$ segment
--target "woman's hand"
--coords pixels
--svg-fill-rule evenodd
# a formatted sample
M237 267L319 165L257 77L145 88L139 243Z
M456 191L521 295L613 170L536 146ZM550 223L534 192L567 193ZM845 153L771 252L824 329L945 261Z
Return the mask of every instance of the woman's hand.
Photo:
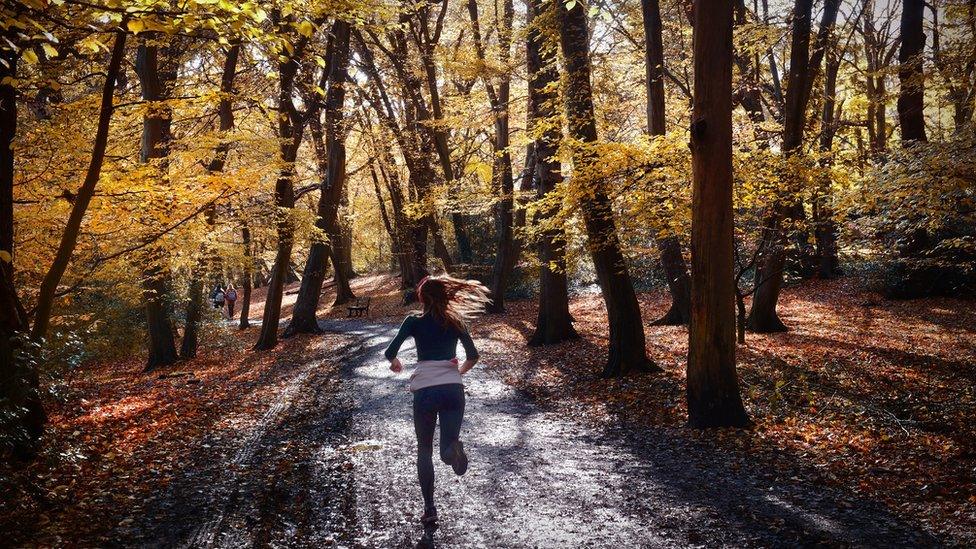
M403 368L402 364L399 358L393 358L390 363L390 370L396 373L400 373Z
M459 373L463 375L472 369L476 362L472 360L466 360L459 368Z

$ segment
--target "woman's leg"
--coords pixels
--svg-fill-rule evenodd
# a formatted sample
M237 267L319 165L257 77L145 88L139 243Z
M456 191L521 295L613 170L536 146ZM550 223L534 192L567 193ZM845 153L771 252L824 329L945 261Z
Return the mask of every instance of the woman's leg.
M454 459L453 444L458 440L463 419L465 404L464 390L462 384L442 385L443 390L440 411L440 458L445 463L452 464Z
M413 415L415 431L417 439L417 471L426 510L434 509L433 497L434 470L432 461L433 447L433 439L437 416L436 400L432 398L430 388L426 388L413 393Z

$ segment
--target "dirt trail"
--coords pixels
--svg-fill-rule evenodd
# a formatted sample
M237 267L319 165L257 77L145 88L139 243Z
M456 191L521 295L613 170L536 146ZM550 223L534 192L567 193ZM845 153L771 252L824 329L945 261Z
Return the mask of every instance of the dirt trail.
M195 457L185 476L158 499L144 523L120 534L120 545L199 547L233 547L252 546L376 548L437 546L450 548L768 546L938 546L939 542L870 503L848 504L831 491L799 481L775 484L764 472L737 468L718 454L667 431L598 431L547 411L501 382L488 366L480 365L466 378L467 408L462 437L472 462L468 474L458 479L445 464L435 462L439 530L423 532L417 523L421 508L414 461L415 448L406 375L391 374L381 352L397 326L357 321L327 321L323 327L355 336L355 343L344 349L323 351L323 360L343 359L342 375L328 374L314 364L299 369L273 400L232 441L216 441L206 453L214 463ZM410 346L401 355L407 365L414 359Z

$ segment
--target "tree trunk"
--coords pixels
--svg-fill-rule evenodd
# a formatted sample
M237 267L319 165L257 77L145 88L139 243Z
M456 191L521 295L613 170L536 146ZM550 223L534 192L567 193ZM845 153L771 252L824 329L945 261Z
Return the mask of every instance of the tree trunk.
M415 264L409 229L409 222L404 213L402 189L399 179L395 173L387 176L387 169L384 167L389 160L382 150L378 156L378 163L379 173L389 194L391 204L390 213L393 232L391 236L395 244L394 248L400 271L401 282L401 289L413 287L419 280L414 271Z
M433 35L430 34L429 25L430 11L428 7L421 4L421 8L417 10L419 33L412 33L419 50L425 76L433 119L438 122L431 129L433 141L444 176L445 182L449 188L455 181L455 173L451 161L451 150L449 142L449 132L443 125L443 115L437 77L435 53L441 33L440 29L443 24L443 19L439 19ZM473 253L467 230L466 216L455 211L451 216L454 234L460 263L470 264L473 260Z
M144 269L142 284L149 340L148 356L145 371L151 371L157 368L173 364L178 360L178 356L168 304L166 299L169 285L169 276L161 266L153 264Z
M113 111L113 96L125 49L126 33L124 29L127 20L123 19L120 30L116 32L115 40L102 91L99 118L93 145L92 155L85 179L75 196L75 200L53 261L41 284L34 316L34 325L30 336L37 341L45 337L49 326L53 303L62 277L70 262L79 234L82 221L92 198L100 175L108 140L109 127Z
M352 259L353 229L349 215L351 211L350 207L348 186L344 185L343 193L340 198L340 215L337 222L339 229L339 243L337 248L340 253L340 266L347 281L357 277Z
M817 192L813 200L813 216L815 224L815 237L817 253L818 274L822 278L832 278L840 274L837 245L838 231L831 206L831 177L826 173L821 179ZM820 150L824 157L821 167L827 169L832 165L831 154L833 140L840 118L840 108L837 104L836 97L837 77L840 65L840 59L833 44L827 56L824 91L824 99L821 120Z
M694 92L691 134L693 169L691 312L687 374L687 394L690 425L698 428L713 427L745 427L749 421L741 402L735 364L735 300L733 264L732 153L732 0L699 0L696 6L694 30Z
M506 71L501 77L496 90L490 78L485 77L484 81L494 118L495 137L493 144L493 161L492 174L493 184L499 200L495 207L495 256L490 280L491 302L487 308L488 312L501 313L505 310L504 303L505 295L514 265L516 252L513 239L514 209L514 186L511 156L509 149L509 116L510 74ZM508 64L510 58L512 27L514 12L512 0L504 0L502 22L499 29L499 42L500 62L503 66ZM472 25L472 32L476 53L481 61L485 63L485 47L482 42L477 0L468 0L468 9Z
M875 26L874 0L865 0L864 8L862 16L862 32L864 36L864 46L866 61L866 95L868 100L867 117L867 126L871 155L874 159L878 159L885 153L887 146L887 123L885 98L886 94L885 77L884 70L888 67L883 46L879 41L879 34Z
M295 161L303 133L305 122L296 108L293 99L299 55L307 42L299 39L299 44L294 47L294 54L279 60L278 136L280 141L279 154L282 165L275 185L275 204L278 210L277 230L278 240L275 259L272 269L265 302L260 335L255 345L255 350L269 350L277 345L284 285L290 271L294 229L287 212L293 208L295 203L294 189Z
M304 271L291 322L285 332L286 337L298 333L321 333L316 314L329 260L333 260L333 268L337 294L334 306L344 303L354 298L340 251L342 234L338 214L340 203L345 192L345 157L343 107L345 95L345 82L348 76L350 28L347 22L337 19L332 28L333 44L332 57L329 61L328 89L325 101L325 152L328 157L325 166L318 205L316 226L327 235L330 243L316 242L311 247ZM312 130L316 139L320 138L322 132L313 120Z
M659 0L641 0L642 17L645 40L645 83L647 90L646 115L647 123L647 130L650 135L664 135L666 131L664 73L664 56L662 30L662 24Z
M428 193L434 175L426 155L421 153L419 145L424 137L416 128L417 121L412 111L423 108L422 100L405 102L405 127L401 129L396 119L396 115L371 51L361 34L353 30L358 54L375 88L367 97L378 117L395 139L401 151L407 170L409 195L403 195L389 151L379 147L379 153L383 161L380 165L381 171L388 178L394 210L400 215L407 200L423 200ZM435 214L428 210L421 218L409 219L404 215L400 230L407 241L401 248L410 256L411 264L410 273L415 280L401 280L404 288L409 289L427 274L427 243L428 231L433 227L435 235L435 247L443 261L451 261L438 230ZM418 84L409 71L401 71L401 82L404 88L413 92L408 95L416 95ZM406 62L406 54L401 46L388 54L393 65L402 67ZM405 302L413 299L413 293L409 291L405 293ZM388 173L383 170L383 164L390 166ZM400 197L400 206L395 202Z
M234 128L233 104L231 99L240 49L240 44L234 44L227 52L222 74L220 91L222 95L218 107L219 127L222 137L208 166L208 173L220 173L223 169L231 143L222 135ZM211 251L205 243L200 250L201 256L191 276L190 299L187 308L184 335L180 349L180 356L185 359L196 357L199 339L199 323L204 304L204 288L203 279L211 270ZM205 214L208 226L212 230L216 223L216 205L212 205Z
M562 180L561 165L556 155L561 135L561 126L549 123L558 119L557 105L558 93L555 89L559 76L554 55L544 56L547 33L538 27L542 26L549 31L556 15L555 9L562 9L561 5L543 0L529 0L527 9L528 27L526 49L529 80L528 99L529 128L542 123L546 129L534 142L536 197L544 202ZM565 233L561 225L546 228L538 237L538 250L540 265L540 284L538 313L535 330L529 341L532 346L553 344L580 338L573 325L569 307L565 252ZM537 220L547 220L558 213L558 205L550 205L537 213Z
M903 8L901 18L901 44L898 58L899 62L898 74L900 87L897 108L903 142L927 141L924 116L924 83L923 56L926 39L923 29L925 0L903 0Z
M14 156L12 145L17 129L17 91L9 81L16 78L17 54L5 51L0 54L4 62L0 64L0 123L0 250L11 255L0 259L0 404L0 433L9 444L6 448L0 447L0 453L9 449L16 458L26 460L34 457L38 449L38 442L47 419L41 400L38 373L32 361L17 358L24 353L25 341L29 329L27 316L19 300L13 280L14 228L13 204Z
M593 186L591 193L587 193L582 200L582 210L592 258L607 309L609 321L609 356L603 371L603 376L618 376L631 371L657 371L661 370L647 357L644 329L638 302L617 236L611 201L603 181L591 179L585 174L598 159L584 148L578 148L573 152L574 178L584 178L585 182L576 182ZM596 143L597 131L591 90L586 13L582 3L577 3L570 9L559 9L560 39L567 74L565 99L569 131L574 139L585 144Z
M833 0L826 2L813 58L810 54L811 18L813 0L795 0L790 64L784 112L783 155L788 156L799 153L802 148L807 105L810 94L810 82L816 78L830 32L836 19L839 1ZM777 200L766 216L760 248L762 252L756 274L754 299L748 322L750 330L762 333L778 332L788 330L777 314L776 307L784 279L786 235L782 229L785 220L792 218L799 219L797 213L804 211L798 197L789 196L786 200ZM792 181L792 174L783 174L783 181ZM802 254L807 247L804 239L800 246Z
M241 229L242 240L244 248L244 253L248 266L243 275L242 279L242 301L240 315L239 329L245 329L250 326L249 319L249 313L253 280L253 258L252 241L249 227L245 221Z
M187 304L183 339L180 346L179 355L181 359L190 359L196 357L199 340L199 327L204 305L204 286L202 277L206 271L204 267L192 271L189 292L189 300Z
M135 66L141 84L143 101L152 106L144 117L140 159L141 164L147 164L155 160L159 160L159 176L163 184L168 183L168 159L171 136L171 109L164 103L168 98L177 75L175 62L168 53L173 46L164 46L165 61L172 66L161 68L159 46L139 44ZM175 363L178 359L173 327L166 298L168 291L169 274L166 266L160 262L163 255L155 245L152 250L144 250L143 289L149 344L146 371Z
M650 135L663 136L666 132L664 72L664 59L661 16L659 0L641 0L642 15L645 40L645 82L647 90L647 102L646 106L647 130ZM690 280L683 256L679 239L673 235L659 239L660 259L672 299L672 303L668 313L653 323L657 325L678 325L687 324L690 316Z

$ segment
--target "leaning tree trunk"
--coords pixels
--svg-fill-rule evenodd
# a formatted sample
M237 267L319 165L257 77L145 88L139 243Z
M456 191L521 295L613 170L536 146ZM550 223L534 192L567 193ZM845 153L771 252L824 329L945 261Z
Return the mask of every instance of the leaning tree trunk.
M316 226L328 235L329 243L317 241L311 247L304 271L291 322L285 332L286 337L298 333L321 333L316 314L328 263L331 256L336 284L336 299L334 305L345 303L354 297L341 261L336 261L341 233L338 214L341 198L345 190L345 155L343 117L343 106L345 95L345 84L348 74L350 27L346 21L337 20L332 27L333 42L332 55L329 64L328 89L325 102L325 152L328 156L321 185ZM313 126L313 131L318 135L322 132Z
M607 309L609 322L609 356L602 373L606 376L618 376L631 371L644 371L661 370L647 357L644 329L638 302L617 235L611 201L604 182L587 173L598 160L585 146L597 142L597 131L592 98L586 13L582 3L577 3L570 9L559 9L560 42L567 74L565 93L565 102L570 135L584 145L573 152L574 177L578 184L587 184L593 186L582 197L582 210L592 258Z
M84 216L94 194L95 188L100 176L108 140L109 127L114 108L113 103L113 96L125 49L126 34L124 17L116 36L102 91L99 117L90 161L84 182L75 194L75 199L53 261L41 284L34 316L34 324L31 334L32 339L39 340L45 337L49 326L52 309L58 286L70 262L77 241Z
M222 173L230 146L225 134L234 128L233 106L231 97L240 49L240 44L234 44L227 52L223 69L220 89L221 97L218 106L219 128L221 134L221 142L217 145L214 156L209 163L207 171L211 174ZM187 307L185 331L180 350L180 355L183 359L196 357L199 339L199 325L204 305L204 287L203 278L213 267L210 263L211 252L205 244L200 250L201 256L192 274L190 290L190 300ZM211 231L216 223L216 205L214 204L206 211L206 220Z
M901 21L901 44L898 57L899 61L898 77L900 87L897 108L903 142L927 141L924 116L924 83L923 56L926 39L924 32L924 9L926 4L924 0L904 0Z
M694 30L694 91L691 136L693 168L691 311L687 373L687 394L690 425L694 427L746 426L749 420L741 402L735 365L735 298L733 275L732 140L732 0L699 0L696 4Z
M533 176L536 180L537 198L547 206L537 213L536 220L545 223L558 213L558 206L550 203L555 188L562 179L561 166L556 154L561 135L560 127L549 122L558 119L556 84L560 81L554 55L544 56L546 35L539 27L551 29L558 4L541 0L529 0L527 10L529 32L527 36L526 50L529 79L528 100L529 127L542 123L546 129L534 142L535 167ZM566 243L565 232L561 226L549 226L538 235L538 250L540 265L539 307L535 330L529 341L529 345L547 345L580 338L573 325L569 307L565 252Z
M8 444L6 448L0 446L0 455L9 449L17 459L30 459L36 455L39 440L47 419L40 396L38 372L32 361L17 358L23 355L28 329L28 318L19 300L13 280L14 226L13 206L14 156L12 145L17 129L17 91L11 82L16 76L17 54L5 51L0 54L4 62L0 64L0 148L0 251L10 254L0 258L0 404L0 435Z
M143 130L140 157L142 165L158 160L159 178L165 184L168 180L168 159L171 136L171 109L163 102L168 98L172 83L177 77L175 66L161 69L159 46L140 44L135 65L142 89L142 98L148 104L154 104L143 118ZM169 275L167 267L160 262L161 254L146 250L142 255L144 260L143 277L143 299L145 306L149 344L146 371L175 363L178 357L173 328L166 299L169 289ZM175 65L174 60L166 54L168 64ZM173 46L165 46L164 51L169 52ZM153 247L154 252L160 252L159 248Z
M646 106L647 128L650 135L666 135L664 72L664 61L661 14L659 0L642 0L641 4L645 42L645 82L647 90L647 102ZM680 325L688 323L690 312L690 280L679 239L672 235L659 239L660 259L672 299L672 303L668 312L653 324L659 325Z
M255 350L269 350L277 345L284 285L290 269L294 227L288 213L295 206L295 197L293 180L295 175L295 163L305 124L293 101L299 54L307 43L303 35L298 44L293 49L294 53L279 60L279 114L278 118L279 156L282 164L275 186L275 204L278 210L277 230L278 240L275 259L272 269L265 302L260 335L255 345Z

